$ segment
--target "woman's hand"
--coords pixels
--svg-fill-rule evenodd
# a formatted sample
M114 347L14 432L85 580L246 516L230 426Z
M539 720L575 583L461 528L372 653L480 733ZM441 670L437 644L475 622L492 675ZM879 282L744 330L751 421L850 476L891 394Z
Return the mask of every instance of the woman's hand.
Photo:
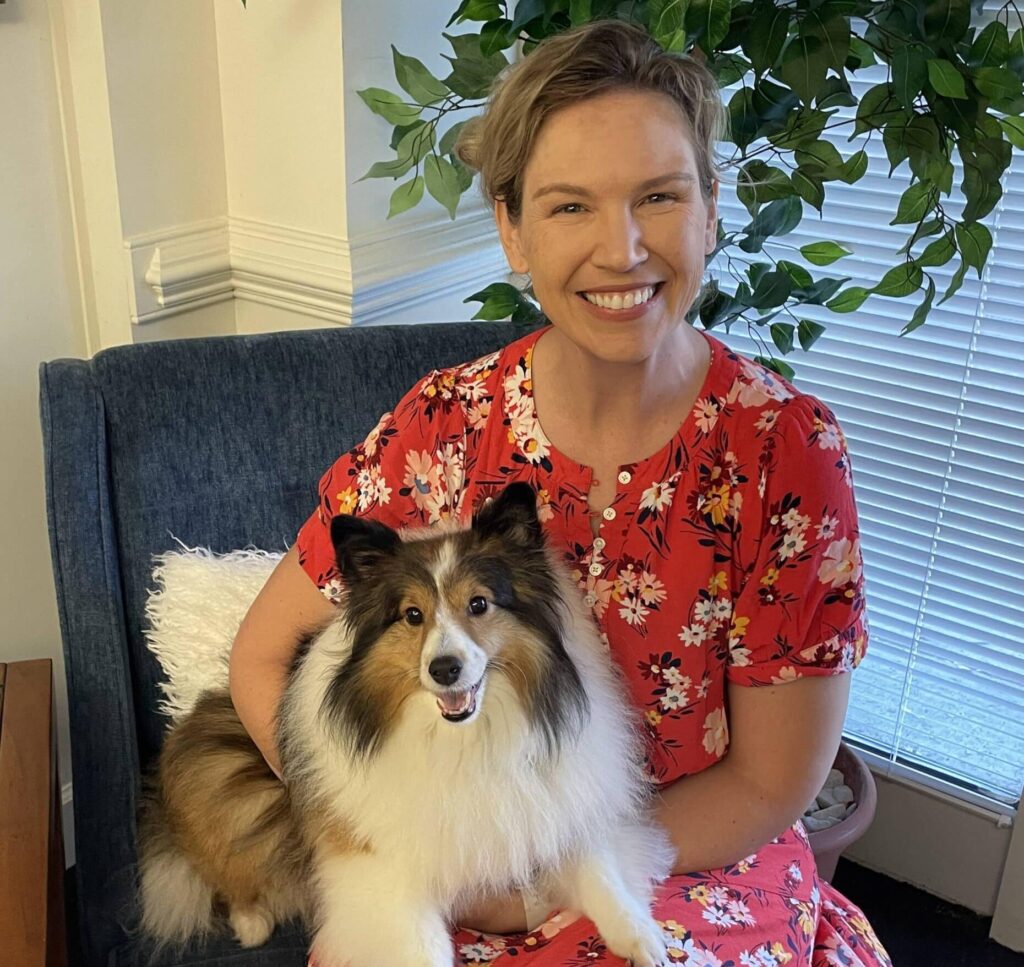
M524 932L527 928L526 912L522 896L518 892L492 897L488 897L480 900L459 915L459 926L478 933L495 934L507 934Z

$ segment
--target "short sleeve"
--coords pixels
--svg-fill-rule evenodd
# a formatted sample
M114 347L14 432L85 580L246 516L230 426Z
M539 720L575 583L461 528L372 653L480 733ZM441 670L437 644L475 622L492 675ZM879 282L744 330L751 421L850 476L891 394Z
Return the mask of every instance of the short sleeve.
M330 533L330 522L335 515L348 514L370 517L396 529L426 526L457 515L464 482L466 418L461 402L453 389L454 377L451 371L436 371L425 377L386 415L360 444L338 458L319 480L319 504L300 529L296 541L300 565L330 601L339 602L343 590Z
M845 438L831 411L811 396L799 396L783 407L773 428L763 440L756 492L744 507L744 526L739 541L739 559L751 562L734 603L727 680L742 685L771 685L810 675L832 675L855 669L866 652L867 636L860 538L851 469Z

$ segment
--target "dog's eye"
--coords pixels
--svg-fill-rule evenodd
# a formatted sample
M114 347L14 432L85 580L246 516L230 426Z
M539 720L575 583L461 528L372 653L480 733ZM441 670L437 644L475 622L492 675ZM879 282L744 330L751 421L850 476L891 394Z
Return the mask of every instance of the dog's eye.
M479 615L483 613L487 610L488 604L487 600L482 596L475 596L469 600L469 612L474 615Z
M408 624L413 625L420 625L423 621L423 614L418 608L410 607L405 610L404 616Z

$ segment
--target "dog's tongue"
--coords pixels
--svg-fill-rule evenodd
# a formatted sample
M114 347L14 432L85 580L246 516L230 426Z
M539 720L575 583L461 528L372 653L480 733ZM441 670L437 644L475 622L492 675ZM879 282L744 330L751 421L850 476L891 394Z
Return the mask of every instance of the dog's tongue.
M466 711L470 706L473 700L474 694L472 689L452 696L440 696L437 698L438 704L443 712L447 714L454 715L460 714Z

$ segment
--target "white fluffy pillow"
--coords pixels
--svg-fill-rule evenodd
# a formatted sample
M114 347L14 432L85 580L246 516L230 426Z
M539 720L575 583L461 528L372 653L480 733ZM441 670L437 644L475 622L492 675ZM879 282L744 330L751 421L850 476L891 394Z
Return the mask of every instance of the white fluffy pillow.
M159 686L165 696L157 709L176 721L189 712L201 693L210 687L226 687L228 680L228 663L231 646L245 613L283 555L250 548L219 555L204 548L186 548L154 556L155 566L152 577L155 587L150 590L145 610L148 626L144 633L147 644L164 671L168 681Z

